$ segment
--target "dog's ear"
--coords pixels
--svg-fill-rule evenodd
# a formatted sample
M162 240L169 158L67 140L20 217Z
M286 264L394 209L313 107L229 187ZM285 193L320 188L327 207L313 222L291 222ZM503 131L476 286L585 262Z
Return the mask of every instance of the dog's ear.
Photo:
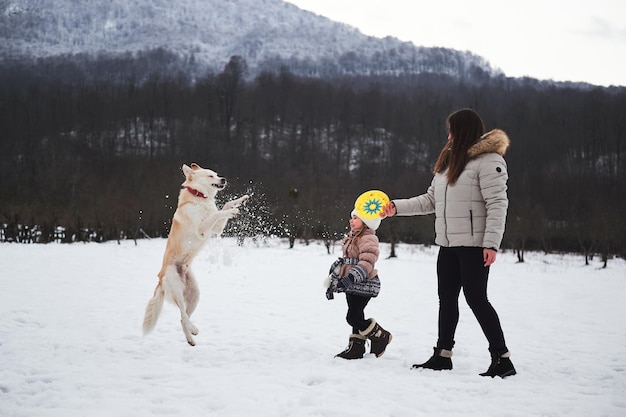
M191 165L191 169L196 170L203 169L200 166L195 163L192 163Z

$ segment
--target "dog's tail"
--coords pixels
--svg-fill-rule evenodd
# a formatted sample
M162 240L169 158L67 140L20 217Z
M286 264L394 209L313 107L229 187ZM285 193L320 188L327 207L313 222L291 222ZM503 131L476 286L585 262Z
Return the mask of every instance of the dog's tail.
M162 309L164 298L164 292L161 286L160 282L155 289L153 297L149 301L146 308L143 324L143 334L145 335L152 331L154 328L160 315Z

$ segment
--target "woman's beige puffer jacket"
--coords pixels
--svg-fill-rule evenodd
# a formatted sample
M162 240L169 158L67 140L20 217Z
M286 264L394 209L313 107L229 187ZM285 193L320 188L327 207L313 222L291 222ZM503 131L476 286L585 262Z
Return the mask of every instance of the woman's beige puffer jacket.
M506 163L503 157L510 143L508 136L503 130L495 129L483 135L481 140L471 147L468 151L470 159L454 185L449 185L445 172L435 174L430 186L425 194L407 199L392 200L399 216L420 215L435 213L435 244L447 247L479 247L499 249L504 233L508 206L507 187L508 176Z

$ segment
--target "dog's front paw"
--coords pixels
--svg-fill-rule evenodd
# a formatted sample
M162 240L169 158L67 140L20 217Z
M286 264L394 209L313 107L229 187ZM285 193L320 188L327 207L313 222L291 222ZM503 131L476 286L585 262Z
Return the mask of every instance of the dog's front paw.
M225 204L224 203L223 209L227 209L234 208L241 206L249 197L249 195L245 195L237 199L230 201Z
M226 210L225 210L228 215L229 218L233 218L237 216L240 212L241 211L237 208L231 208Z

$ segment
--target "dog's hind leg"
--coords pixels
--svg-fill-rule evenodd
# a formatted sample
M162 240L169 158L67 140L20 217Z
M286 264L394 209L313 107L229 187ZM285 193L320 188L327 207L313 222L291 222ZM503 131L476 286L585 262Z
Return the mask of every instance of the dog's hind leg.
M186 280L186 284L184 292L184 296L186 307L186 312L188 316L191 316L195 310L199 300L199 289L194 275L190 269L188 269L185 276ZM194 334L195 335L198 333L197 328Z
M181 316L181 322L182 328L188 343L192 346L195 346L195 341L192 335L197 335L198 331L197 327L192 323L187 313L183 296L179 294L179 297L173 300L180 310Z
M182 328L188 343L192 346L195 346L195 341L192 336L193 335L198 333L198 329L192 323L187 312L187 308L185 302L185 298L184 294L185 290L185 285L183 281L183 278L174 272L173 276L168 273L167 272L163 280L163 286L166 287L166 291L175 305L178 307L181 315L181 322ZM170 268L174 269L174 267L170 267Z

